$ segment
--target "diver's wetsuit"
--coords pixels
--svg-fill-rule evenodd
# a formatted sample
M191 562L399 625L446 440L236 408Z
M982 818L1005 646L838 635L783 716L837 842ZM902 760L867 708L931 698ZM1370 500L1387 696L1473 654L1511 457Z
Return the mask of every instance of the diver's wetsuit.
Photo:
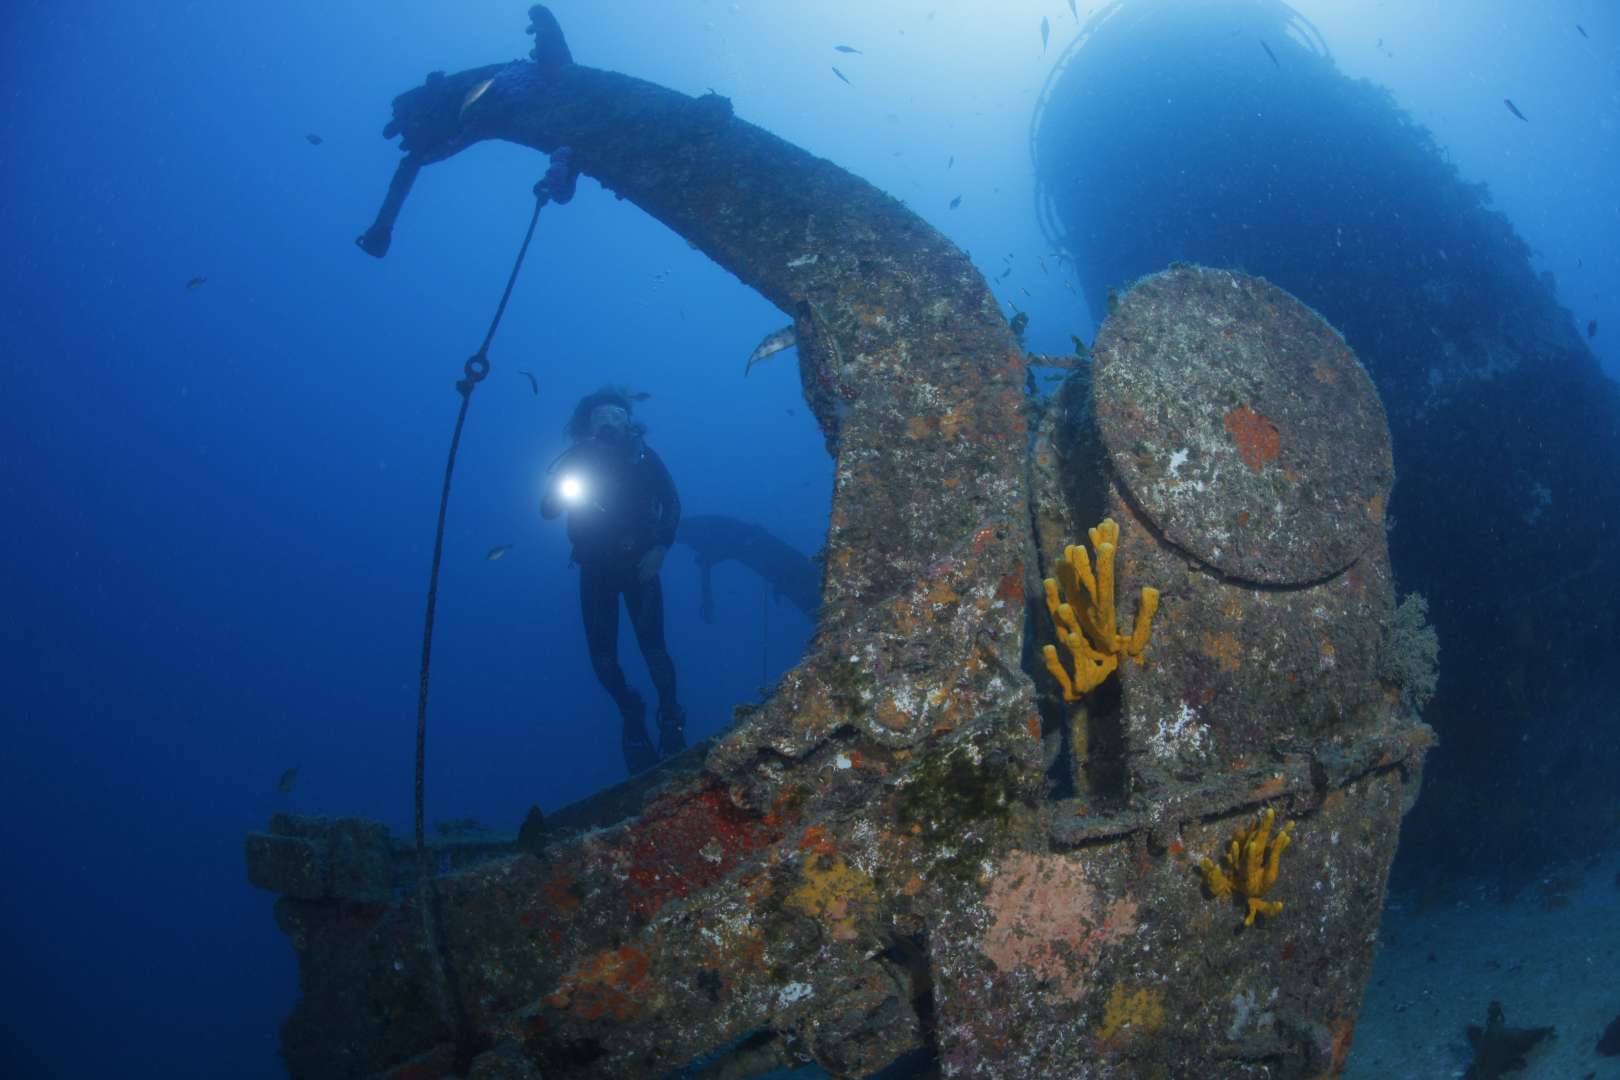
M640 574L642 561L655 547L667 550L674 540L681 508L673 479L659 457L636 435L617 442L586 438L564 453L552 467L551 479L541 505L542 517L553 518L566 506L558 486L565 477L576 476L585 490L578 503L568 506L567 530L580 571L581 611L591 662L599 681L614 700L624 720L624 750L627 767L633 774L653 765L658 756L646 734L644 702L628 684L617 658L619 596L623 596L636 638L659 698L660 741L666 754L684 746L684 714L677 702L675 668L664 641L662 587L656 571L643 580Z

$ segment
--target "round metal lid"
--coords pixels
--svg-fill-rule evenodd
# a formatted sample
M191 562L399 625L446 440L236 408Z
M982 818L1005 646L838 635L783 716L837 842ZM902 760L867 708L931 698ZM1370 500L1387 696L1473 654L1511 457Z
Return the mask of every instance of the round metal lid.
M1385 507L1394 476L1388 423L1372 382L1340 336L1323 319L1292 296L1261 279L1227 271L1180 265L1136 283L1103 323L1094 349L1097 424L1116 471L1139 508L1170 541L1223 574L1263 584L1302 584L1334 575L1382 538Z

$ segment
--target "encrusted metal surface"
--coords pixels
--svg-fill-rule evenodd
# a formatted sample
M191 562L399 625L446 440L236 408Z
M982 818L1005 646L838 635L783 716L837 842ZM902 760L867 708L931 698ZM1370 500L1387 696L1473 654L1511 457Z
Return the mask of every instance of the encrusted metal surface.
M536 8L537 54L552 61L436 77L395 101L409 153L380 222L399 209L414 169L482 138L504 137L546 150L569 144L585 172L647 209L796 318L805 393L838 460L821 605L813 647L764 704L740 710L733 728L630 783L552 816L550 829L500 853L397 896L388 842L363 822L284 821L248 842L251 879L283 893L275 913L299 954L301 999L283 1029L283 1056L295 1077L651 1078L684 1073L733 1078L813 1061L838 1077L913 1070L971 1077L1316 1077L1338 1069L1349 1044L1401 811L1410 800L1427 733L1378 682L1371 653L1392 606L1384 546L1375 531L1351 567L1296 588L1260 590L1212 570L1143 522L1096 437L1089 384L1077 377L1047 412L1028 460L1020 353L983 280L955 246L870 185L732 116L728 105L570 63L545 9ZM1120 522L1120 596L1151 583L1164 594L1144 668L1132 663L1073 709L1038 694L1025 659L1032 566L1109 512ZM1205 894L1196 866L1261 804L1298 823L1273 894L1285 910L1242 932L1242 910ZM1071 791L1054 790L1052 743L1073 732ZM1260 398L1293 428L1311 428L1313 397L1283 408ZM1260 341L1283 312L1276 303L1250 314ZM423 933L422 903L436 911L437 949ZM1314 454L1285 459L1296 469L1333 468ZM1243 494L1224 471L1213 503ZM1132 400L1147 414L1159 407L1144 385ZM1189 390L1159 386L1181 408Z
M1120 476L1148 519L1174 543L1224 574L1265 584L1296 584L1337 574L1382 537L1385 508L1394 477L1387 420L1369 378L1338 334L1298 300L1261 279L1223 270L1180 266L1137 282L1116 304L1095 344L1098 426Z

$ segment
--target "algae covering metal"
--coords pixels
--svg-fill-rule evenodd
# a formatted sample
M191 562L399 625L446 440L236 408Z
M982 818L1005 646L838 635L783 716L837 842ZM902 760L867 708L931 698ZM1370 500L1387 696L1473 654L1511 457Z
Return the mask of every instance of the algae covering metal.
M1282 601L1214 574L1137 519L1091 421L1089 384L1074 379L1042 420L1030 467L1021 356L982 279L961 252L889 196L732 115L729 106L572 63L549 12L533 9L534 61L434 78L397 99L390 133L405 132L407 153L366 249L379 254L417 168L485 137L572 150L583 171L658 217L796 318L805 391L838 459L822 603L813 649L761 706L739 710L732 729L641 777L525 827L516 842L484 835L433 852L445 871L424 889L400 871L410 857L374 825L285 819L247 842L250 880L279 894L275 915L299 954L301 999L283 1029L283 1056L295 1077L743 1077L814 1061L835 1076L1311 1076L1332 1071L1348 1047L1400 814L1410 797L1426 731L1377 682L1369 657L1392 602L1381 541L1345 570ZM1024 660L1035 553L1076 538L1105 510L1121 522L1121 596L1151 582L1165 594L1145 668L1132 665L1072 710L1055 700ZM1195 867L1262 803L1299 822L1273 893L1285 910L1243 931L1241 910L1207 896ZM423 935L421 904L436 912L437 949ZM1068 736L1069 775L1051 748Z
M1262 280L1227 271L1181 266L1138 282L1113 310L1094 347L1097 420L1117 470L1145 515L1166 537L1223 574L1265 584L1296 584L1336 574L1382 539L1384 512L1394 475L1387 422L1371 381L1339 335L1298 300Z

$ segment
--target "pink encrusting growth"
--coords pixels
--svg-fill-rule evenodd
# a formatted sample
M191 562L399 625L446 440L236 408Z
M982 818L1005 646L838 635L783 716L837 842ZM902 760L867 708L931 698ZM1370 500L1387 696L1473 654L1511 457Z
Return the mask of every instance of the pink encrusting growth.
M1082 863L1068 856L1014 852L1000 867L983 903L993 919L982 941L982 951L1004 974L1026 969L1046 984L1048 994L1074 1002L1089 991L1088 975L1097 968L1096 956L1105 946L1122 941L1136 930L1138 903L1128 898L1108 899L1087 879Z

